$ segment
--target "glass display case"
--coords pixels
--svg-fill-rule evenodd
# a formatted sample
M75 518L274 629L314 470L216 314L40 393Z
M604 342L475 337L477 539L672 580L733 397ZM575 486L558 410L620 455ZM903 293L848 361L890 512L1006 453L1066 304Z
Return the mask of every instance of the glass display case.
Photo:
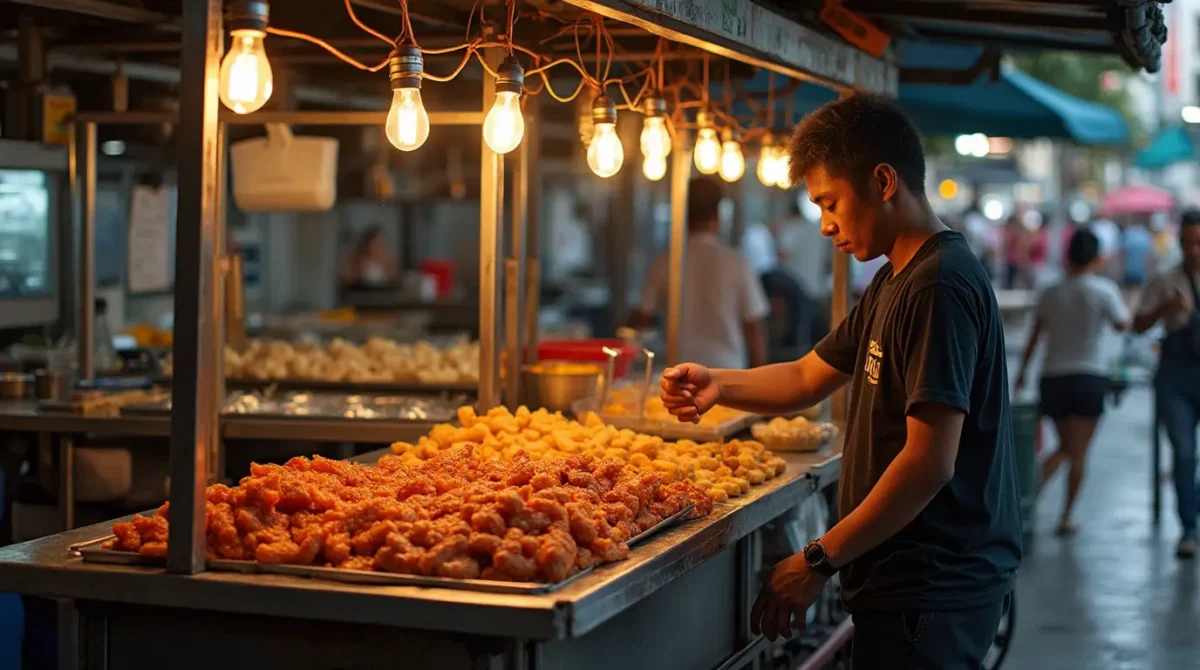
M62 268L58 257L61 213L67 210L62 200L67 197L67 153L64 147L52 147L30 142L0 140L0 329L29 327L54 323L60 318L59 305L63 279L59 276Z
M51 190L47 172L37 170L0 169L0 298L44 297L52 294L54 281L52 275L52 245Z

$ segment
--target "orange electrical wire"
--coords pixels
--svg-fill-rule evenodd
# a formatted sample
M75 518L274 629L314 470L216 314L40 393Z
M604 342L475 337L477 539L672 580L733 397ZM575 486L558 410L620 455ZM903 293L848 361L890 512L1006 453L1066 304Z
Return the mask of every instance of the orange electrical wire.
M349 56L321 39L304 33L271 27L267 27L266 32L273 35L305 41L319 46L343 61L363 71L376 72L386 67L388 62L387 58L377 65L369 66Z
M353 9L351 0L344 0L345 8L352 21L361 29L371 35L376 37L381 40L390 45L394 45L396 41L375 30L361 21L357 16Z

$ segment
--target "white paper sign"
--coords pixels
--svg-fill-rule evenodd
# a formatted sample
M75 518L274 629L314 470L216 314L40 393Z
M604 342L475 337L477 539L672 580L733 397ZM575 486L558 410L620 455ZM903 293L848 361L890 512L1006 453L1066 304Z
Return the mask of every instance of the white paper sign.
M130 293L160 292L170 290L171 286L170 264L171 260L170 230L173 225L171 218L171 190L167 188L155 188L140 185L133 188L131 203L129 233L129 255L128 289Z

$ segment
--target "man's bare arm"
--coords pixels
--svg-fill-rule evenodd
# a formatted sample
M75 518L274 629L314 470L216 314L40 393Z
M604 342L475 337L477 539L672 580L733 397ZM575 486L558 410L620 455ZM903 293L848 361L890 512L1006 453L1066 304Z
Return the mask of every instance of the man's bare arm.
M850 380L850 376L838 371L823 360L813 351L797 361L770 365L747 370L713 370L712 374L718 388L718 403L735 409L762 414L779 414L806 408L820 402Z
M823 536L822 542L831 564L840 567L856 559L893 536L915 519L934 497L952 479L965 415L960 409L936 404L919 404L911 410L907 419L907 440L903 449L888 467L862 503Z

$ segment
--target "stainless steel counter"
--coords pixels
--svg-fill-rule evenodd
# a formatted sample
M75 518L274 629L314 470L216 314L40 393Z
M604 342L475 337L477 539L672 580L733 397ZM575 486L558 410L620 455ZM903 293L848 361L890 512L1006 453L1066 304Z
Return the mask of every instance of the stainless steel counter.
M171 575L160 569L86 564L66 550L70 544L108 534L109 524L99 524L38 540L0 549L0 590L88 601L274 617L302 618L314 621L352 623L463 634L543 640L563 640L586 635L684 575L721 554L818 489L836 480L841 455L831 452L786 456L790 466L784 475L727 504L719 505L709 517L669 530L633 550L627 560L605 566L555 592L543 595L505 595L410 587L385 587L330 583L290 577L207 572L192 576Z
M429 431L435 423L370 419L297 417L287 419L225 413L221 419L219 435L222 439L235 439L389 444L398 440L413 440ZM32 401L0 401L0 431L59 434L144 437L169 437L170 415L152 416L85 416L64 412L43 411Z

